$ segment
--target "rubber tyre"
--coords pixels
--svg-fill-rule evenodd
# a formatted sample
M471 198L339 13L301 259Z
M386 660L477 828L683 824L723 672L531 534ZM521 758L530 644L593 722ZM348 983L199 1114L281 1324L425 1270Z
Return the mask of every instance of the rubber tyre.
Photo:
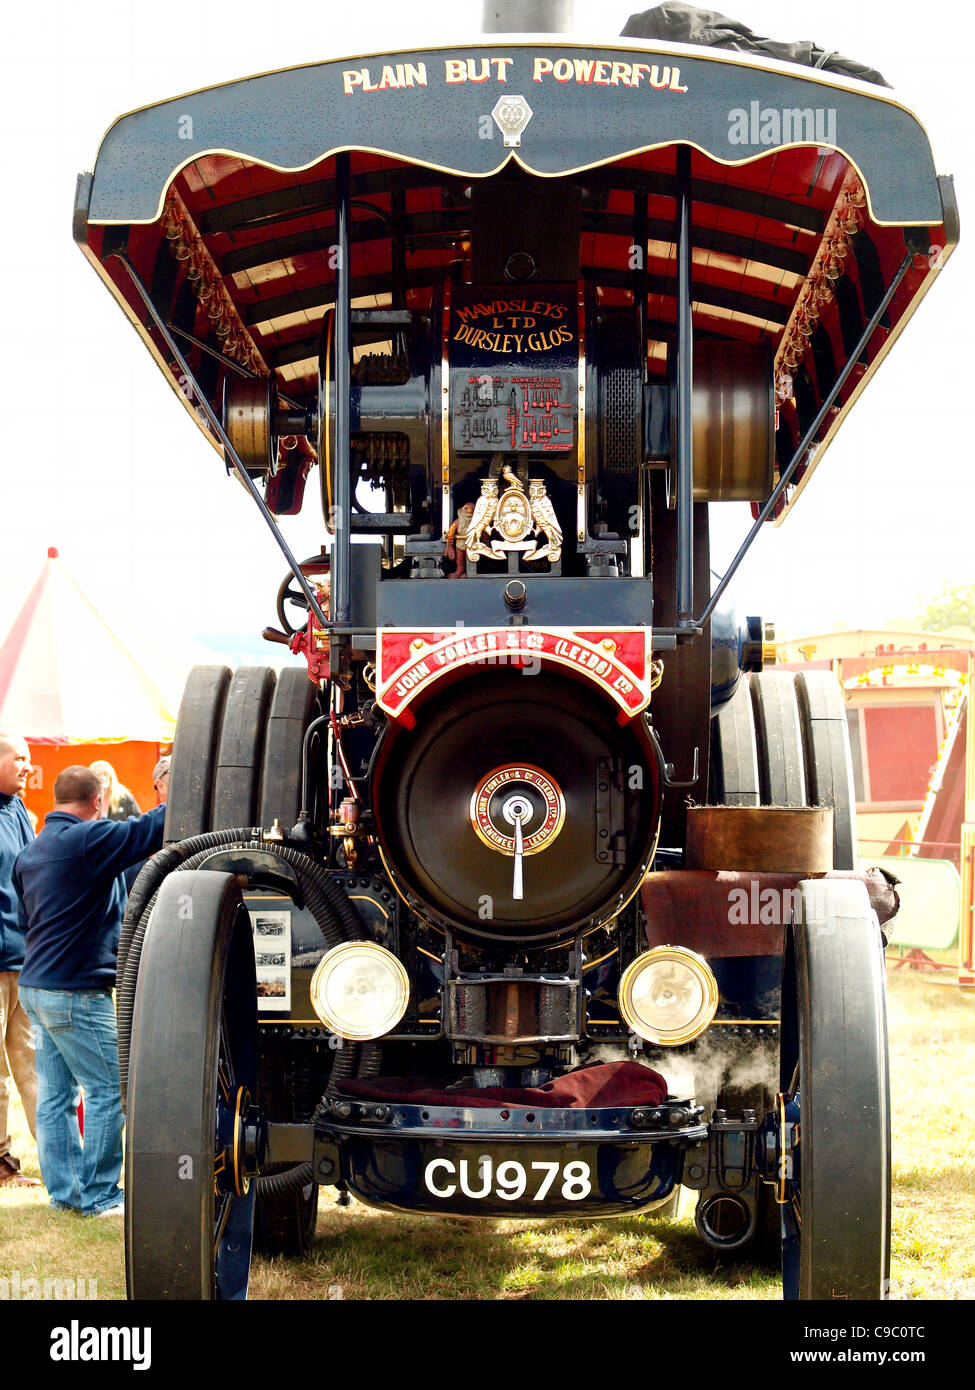
M802 730L807 781L807 797L809 806L833 807L834 870L856 870L858 861L855 794L848 724L842 691L832 671L803 671L795 675L795 686Z
M313 1180L307 1186L285 1194L257 1193L253 1247L256 1252L266 1256L286 1255L293 1256L305 1255L313 1242L317 1220L319 1187Z
M180 707L173 746L164 840L171 843L204 833L211 828L213 785L225 703L231 680L231 672L226 666L194 666L189 674Z
M161 886L145 940L136 991L129 1072L125 1182L125 1246L127 1291L129 1298L199 1300L246 1298L254 1217L254 1183L241 1182L241 1196L227 1191L229 1135L237 1136L234 1115L245 1110L245 1094L256 1095L257 1065L256 975L250 922L235 878L231 874L202 870L169 875Z
M755 723L747 677L742 677L731 697L720 706L711 721L711 752L709 801L714 805L759 807L761 800Z
M243 667L233 672L224 709L214 782L211 829L217 830L256 825L260 796L260 788L267 724L276 682L275 672L268 667Z
M806 778L801 724L793 679L788 673L771 671L751 675L749 683L755 727L756 746L759 774L760 805L772 807L802 807L806 805Z
M802 881L802 920L789 927L783 964L783 1012L781 1038L781 1089L788 1096L798 1067L799 1148L788 1184L789 1201L783 1208L783 1289L786 1299L886 1299L889 1285L891 1172L889 1074L885 999L886 985L882 938L863 883L851 880Z
M269 714L264 744L261 789L257 823L270 828L276 818L284 830L290 830L297 821L300 810L301 792L302 751L305 732L320 710L320 692L308 676L306 668L288 667L280 671Z
M279 672L266 726L257 824L270 828L276 819L286 832L296 824L301 807L302 753L305 733L310 723L321 712L320 691L309 678L305 667L285 667ZM276 1194L263 1191L259 1183L256 1198L254 1251L265 1256L301 1255L307 1252L314 1237L318 1206L318 1185L313 1183L292 1193Z

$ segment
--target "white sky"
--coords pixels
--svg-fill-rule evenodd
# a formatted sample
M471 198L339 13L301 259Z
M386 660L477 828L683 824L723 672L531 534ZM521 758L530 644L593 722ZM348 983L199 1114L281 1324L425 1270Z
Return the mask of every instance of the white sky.
M365 50L465 40L479 32L480 0L406 6L401 0L347 6L259 0L162 6L118 0L106 10L51 0L43 6L16 6L5 13L2 64L5 127L2 368L7 387L0 432L0 639L54 543L75 578L109 617L148 624L157 635L258 630L269 621L284 562L252 503L191 424L120 311L72 242L70 224L76 173L92 167L101 135L117 115L134 107L250 73ZM842 429L786 525L761 535L733 587L740 603L792 633L825 629L840 621L856 628L911 614L946 581L975 582L973 448L964 421L974 396L969 342L975 310L966 218L975 144L972 92L973 6L954 0L921 10L914 2L827 0L729 0L725 8L760 33L784 40L806 38L876 66L923 121L933 139L938 170L955 174L963 228L962 244ZM610 38L640 3L576 0L577 35ZM713 565L722 568L745 533L747 508L723 507L713 522ZM317 487L311 485L304 516L283 523L298 556L318 550Z

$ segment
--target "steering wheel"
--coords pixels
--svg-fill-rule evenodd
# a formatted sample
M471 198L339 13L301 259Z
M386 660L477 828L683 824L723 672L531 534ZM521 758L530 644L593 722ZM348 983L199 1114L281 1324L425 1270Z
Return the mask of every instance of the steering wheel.
M307 598L298 585L295 576L289 571L285 576L278 591L276 607L278 619L282 629L289 638L305 629L305 621L298 627L293 626L289 620L286 611L286 604L290 603L307 613L309 607ZM300 562L299 567L302 573L309 578L330 574L330 557L323 552Z

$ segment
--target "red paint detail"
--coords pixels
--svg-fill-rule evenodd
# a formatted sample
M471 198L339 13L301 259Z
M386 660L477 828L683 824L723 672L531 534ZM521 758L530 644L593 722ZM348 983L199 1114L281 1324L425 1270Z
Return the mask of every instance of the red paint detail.
M641 682L645 679L647 651L645 629L638 632L620 632L603 630L591 631L578 630L577 635L599 648L601 642L608 639L616 642L616 650L613 654L614 659L634 674Z
M417 634L410 632L396 633L397 650L408 658L395 668L386 657L385 647L392 634L380 632L382 676L377 686L379 706L395 717L414 699L447 676L469 666L501 664L522 667L537 660L569 672L598 686L631 716L647 706L649 691L644 656L639 676L635 668L622 663L616 655L587 642L576 633L529 628L498 628L439 634L440 640L414 653L410 644ZM614 635L634 638L641 651L645 651L645 631ZM633 661L633 642L626 642L626 655ZM601 641L607 635L605 630L592 635Z
M391 632L381 630L377 635L379 639L379 681L382 685L391 678L392 674L409 662L418 659L422 652L414 652L412 646L413 640L422 640L426 646L431 646L445 639L451 634L447 631L431 631L399 630Z
M315 622L314 615L309 614L307 627L293 636L290 643L290 647L293 653L304 657L308 666L309 677L315 684L330 677L330 655L328 650L319 651L314 636Z
M59 558L59 552L57 547L48 547L47 554L48 558L54 559Z

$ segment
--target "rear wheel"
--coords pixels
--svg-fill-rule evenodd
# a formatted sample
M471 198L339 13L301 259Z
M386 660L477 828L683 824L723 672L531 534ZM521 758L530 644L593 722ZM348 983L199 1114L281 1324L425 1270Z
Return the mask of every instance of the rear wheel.
M883 1299L889 1288L891 1158L889 1082L883 942L864 884L854 881L820 880L801 883L803 919L790 926L784 955L781 1045L781 1091L776 1112L779 1124L779 1197L783 1204L783 1289L786 1299Z
M804 807L807 803L805 767L802 732L794 683L789 673L771 671L750 675L749 686L754 721L759 779L760 805L773 807Z
M716 804L747 806L803 806L807 804L805 760L801 721L793 677L787 673L772 671L742 676L735 693L716 713L712 729L712 765L716 795L712 798ZM738 1066L733 1066L718 1093L716 1105L735 1115L748 1108L762 1116L773 1105L776 1092L775 1052L765 1042L766 1027L751 1039L752 1065L747 1068L753 1077L762 1068L755 1065L759 1049L768 1050L766 1076L743 1088L730 1080ZM772 1270L780 1267L781 1225L779 1209L767 1184L758 1182L755 1189L756 1216L753 1234L739 1246L727 1248L726 1253L739 1259L754 1260ZM742 1225L742 1214L731 1202L726 1210L711 1208L707 1224L731 1240Z
M743 675L731 697L720 705L711 722L710 797L712 804L724 806L757 806L761 804L755 724L747 677Z
M795 687L802 731L806 771L808 805L833 808L833 866L835 870L855 870L858 863L855 793L848 724L841 688L832 671L803 671L795 676Z
M226 666L194 666L190 672L181 703L173 747L165 830L165 841L172 843L204 833L212 828L213 785L216 771L224 711L232 674Z
M211 830L258 825L262 766L269 715L276 682L275 672L265 667L244 667L233 672L224 709L215 775Z
M263 753L263 765L258 819L261 826L270 827L277 818L283 829L288 830L296 823L301 807L302 752L306 730L321 710L321 699L318 687L309 679L306 668L289 667L282 669L279 675L267 722Z
M188 871L171 875L162 883L145 939L135 1001L128 1087L125 1236L127 1290L131 1299L241 1299L246 1297L254 1216L253 1173L259 1165L262 1124L252 1104L257 1078L257 1019L254 957L250 921L233 875L209 871Z

